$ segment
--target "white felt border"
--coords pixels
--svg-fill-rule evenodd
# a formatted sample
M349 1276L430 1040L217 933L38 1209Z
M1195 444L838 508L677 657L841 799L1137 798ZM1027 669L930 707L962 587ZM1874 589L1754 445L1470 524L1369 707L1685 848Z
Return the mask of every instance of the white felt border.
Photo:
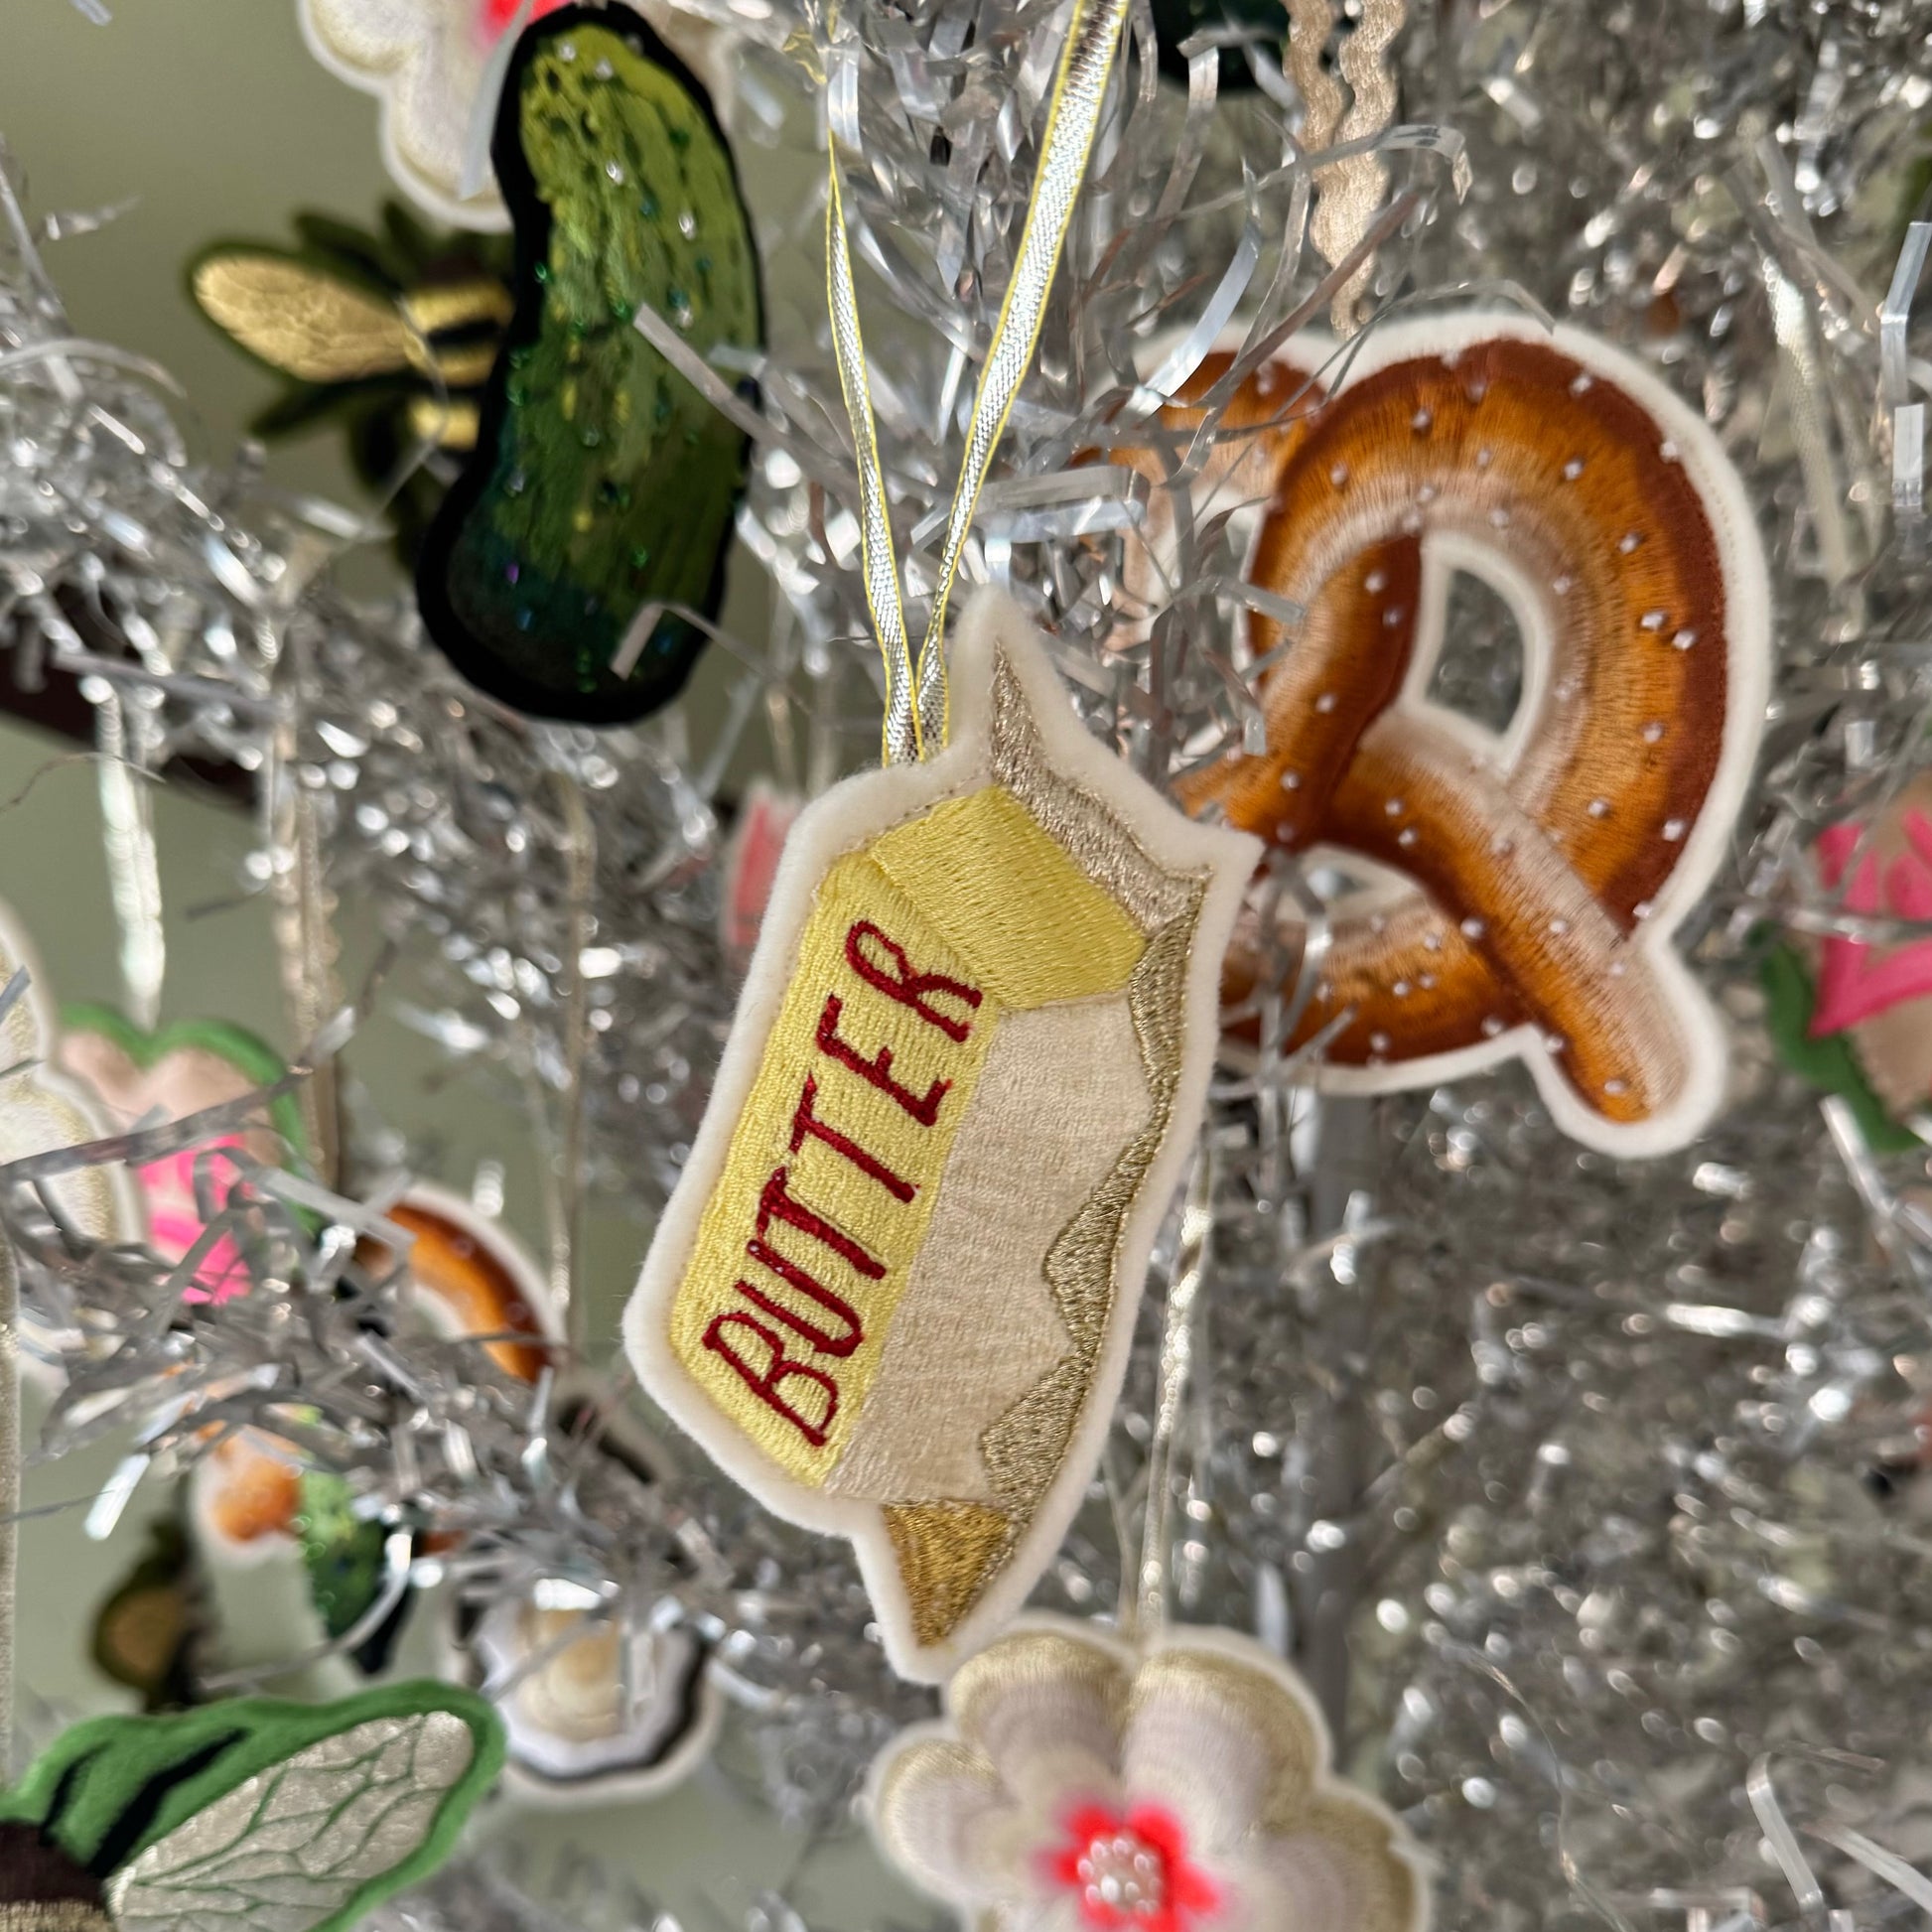
M449 1222L503 1267L537 1321L542 1340L561 1345L566 1338L554 1291L531 1254L504 1219L486 1215L468 1197L440 1183L413 1179L393 1205L414 1208ZM455 1321L447 1306L415 1277L412 1269L412 1300L423 1311L441 1340L460 1340L472 1337ZM399 1235L409 1232L396 1223L389 1223ZM558 1359L554 1351L549 1358L555 1364ZM396 1245L379 1236L393 1250ZM414 1241L406 1244L413 1255Z
M1311 1727L1323 1766L1311 1789L1314 1799L1338 1793L1376 1818L1389 1830L1391 1850L1415 1877L1416 1911L1403 1932L1429 1932L1433 1921L1432 1873L1426 1853L1399 1817L1374 1794L1347 1778L1339 1769L1329 1725L1307 1684L1293 1668L1250 1636L1218 1626L1168 1624L1139 1646L1108 1626L1053 1612L1032 1610L1016 1620L1009 1634L1038 1633L1061 1636L1107 1654L1132 1675L1154 1657L1174 1650L1214 1655L1266 1676L1296 1704ZM961 1740L948 1698L944 1716L903 1727L873 1761L857 1806L884 1863L922 1894L957 1909L964 1932L990 1932L997 1917L982 1917L984 1908L926 1888L899 1863L878 1828L880 1798L901 1754L923 1741L955 1743ZM1024 1809L1030 1800L1014 1792L1015 1803Z
M513 1744L504 1761L502 1788L513 1801L529 1811L568 1811L632 1804L659 1797L683 1782L711 1752L723 1721L727 1701L702 1642L690 1723L658 1760L646 1766L621 1766L568 1778L552 1778L527 1765L513 1754L514 1717L506 1703L498 1701L498 1714ZM458 1596L451 1587L434 1612L440 1677L481 1691L484 1675L457 1634Z
M655 1234L623 1321L625 1344L641 1383L667 1414L766 1507L788 1520L853 1542L894 1669L914 1681L939 1682L1012 1616L1060 1543L1085 1491L1109 1425L1129 1349L1149 1254L1191 1149L1216 1054L1221 960L1261 845L1247 836L1191 823L1083 730L1026 616L1006 594L988 586L974 595L950 651L953 740L933 760L849 777L806 808L791 829L713 1093L686 1166ZM989 725L995 655L1003 656L1026 695L1046 760L1067 779L1102 796L1154 859L1167 869L1210 875L1185 989L1182 1061L1170 1132L1125 1222L1111 1310L1089 1396L1063 1462L1003 1571L943 1645L919 1646L880 1504L826 1495L793 1479L746 1438L687 1373L669 1345L669 1311L786 992L820 880L836 860L931 805L991 783Z
M36 1065L11 1077L70 1107L88 1130L85 1139L106 1139L118 1133L93 1090L58 1066L59 1012L34 943L16 911L4 899L0 902L0 985L15 968L26 968L30 979L22 1002L36 1037ZM100 1232L104 1243L143 1242L147 1236L144 1196L125 1163L118 1162L104 1168L113 1225ZM67 1385L64 1367L39 1351L54 1344L51 1335L33 1345L26 1338L45 1334L22 1314L22 1345L17 1349L18 1378L51 1395ZM8 1088L0 1084L0 1108L7 1104ZM51 1185L58 1202L62 1186L58 1176Z
M473 199L462 199L424 173L402 150L399 124L406 110L403 97L413 85L421 84L420 72L435 57L418 42L401 44L390 62L359 65L335 45L315 15L313 0L298 0L297 17L301 36L313 58L331 73L378 103L378 146L383 165L392 183L424 211L458 230L491 233L508 232L512 221L497 190L493 171L485 168L483 189ZM418 25L436 31L425 10ZM453 157L461 167L462 155Z
M1403 359L1455 354L1500 337L1540 344L1558 350L1636 401L1658 423L1711 515L1724 575L1727 681L1725 724L1718 770L1676 865L1633 942L1684 1029L1691 1070L1676 1104L1638 1124L1607 1122L1575 1093L1532 1024L1458 1050L1374 1068L1322 1064L1311 1077L1322 1092L1369 1095L1459 1081L1514 1058L1523 1060L1558 1126L1581 1144L1620 1158L1651 1158L1683 1147L1709 1124L1724 1100L1728 1057L1726 1030L1714 1003L1672 944L1673 935L1717 874L1751 781L1770 689L1771 635L1769 578L1759 533L1741 479L1707 423L1642 362L1599 339L1562 324L1553 330L1518 311L1476 309L1404 319L1371 330L1332 394ZM1417 703L1407 685L1399 701L1446 725L1492 759L1504 756L1512 734L1499 739L1444 707ZM1547 668L1525 662L1524 701L1547 686ZM1293 361L1325 363L1334 345L1317 338ZM1525 657L1549 641L1524 629ZM1216 346L1238 350L1246 338L1236 329ZM1231 1048L1229 1058L1253 1067L1254 1052Z

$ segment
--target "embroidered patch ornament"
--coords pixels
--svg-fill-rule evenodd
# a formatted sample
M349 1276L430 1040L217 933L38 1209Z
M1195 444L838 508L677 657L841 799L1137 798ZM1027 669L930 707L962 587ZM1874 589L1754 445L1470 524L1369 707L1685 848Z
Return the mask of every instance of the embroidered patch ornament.
M1289 1050L1324 1036L1318 1084L1342 1092L1425 1087L1520 1057L1558 1121L1576 1139L1616 1154L1655 1155L1695 1136L1720 1103L1725 1054L1720 1020L1671 938L1721 863L1751 770L1769 677L1766 568L1743 486L1710 429L1637 360L1580 332L1487 313L1390 325L1367 339L1330 395L1306 368L1270 362L1237 385L1223 425L1253 431L1209 472L1214 506L1260 501L1248 580L1307 613L1292 636L1270 616L1251 620L1253 655L1283 652L1260 686L1269 746L1203 771L1182 797L1288 849L1323 855L1360 886L1336 904L1328 945L1305 990L1306 930L1244 934L1231 958L1229 993L1238 1001L1276 974L1295 1009ZM1433 695L1458 571L1485 582L1511 611L1522 641L1521 694L1506 730L1493 733ZM1230 369L1225 353L1206 362L1191 391L1199 396Z
M501 1727L485 1702L449 1686L417 1681L315 1707L263 1700L228 1701L170 1718L108 1716L71 1726L0 1800L0 1932L194 1932L217 1923L256 1932L342 1932L379 1899L435 1868L502 1763Z
M1785 1062L1814 1084L1844 1096L1873 1151L1892 1154L1920 1145L1932 1107L1932 940L1908 936L1891 945L1836 934L1775 946L1761 964L1768 1030ZM1813 854L1822 885L1847 913L1918 927L1932 917L1932 774L1920 772L1870 817L1844 819L1821 832Z
M179 1022L149 1033L106 1006L70 1005L63 1014L58 1059L62 1069L92 1092L117 1133L176 1120L236 1101L286 1078L288 1067L272 1049L245 1029L217 1020ZM142 1167L136 1173L147 1215L149 1244L166 1260L180 1263L205 1233L205 1208L222 1201L240 1173L225 1152L238 1149L264 1165L298 1165L305 1152L300 1106L292 1095L282 1094L261 1109L261 1126L222 1133ZM234 1241L223 1236L205 1258L183 1300L220 1303L246 1291L249 1279Z
M1429 1903L1406 1832L1379 1804L1332 1776L1327 1732L1299 1679L1253 1641L1219 1629L1176 1628L1143 1651L1070 1619L1032 1618L965 1664L946 1688L947 1720L910 1728L885 1750L874 1769L868 1810L882 1850L919 1886L956 1907L968 1932L1423 1932Z
M933 759L852 778L806 809L790 832L733 1035L693 1154L654 1240L625 1328L631 1356L653 1397L774 1512L854 1541L897 1668L936 1680L1016 1607L1056 1546L1090 1475L1125 1360L1149 1249L1195 1130L1214 1049L1221 954L1258 848L1253 840L1192 824L1082 730L1022 614L999 592L980 592L953 647L951 743Z

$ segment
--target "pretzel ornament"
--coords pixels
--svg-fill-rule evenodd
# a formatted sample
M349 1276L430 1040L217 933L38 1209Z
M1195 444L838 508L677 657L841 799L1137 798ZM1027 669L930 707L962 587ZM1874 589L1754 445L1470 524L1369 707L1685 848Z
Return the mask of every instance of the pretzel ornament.
M1207 473L1211 495L1262 500L1248 580L1307 611L1293 636L1268 617L1250 621L1254 656L1287 647L1260 685L1268 749L1215 764L1183 788L1183 800L1298 853L1326 848L1368 885L1337 902L1318 976L1287 1042L1291 1049L1334 1028L1315 1078L1329 1090L1371 1092L1425 1086L1521 1056L1559 1122L1579 1141L1622 1155L1656 1154L1691 1139L1719 1104L1725 1057L1720 1020L1670 941L1717 866L1750 772L1768 682L1768 596L1764 561L1742 483L1705 423L1631 358L1572 330L1479 313L1378 330L1328 396L1301 368L1269 363L1246 379L1222 427L1262 426ZM1456 570L1485 580L1509 605L1523 639L1522 696L1501 737L1428 697ZM1253 995L1272 959L1252 923L1230 951L1225 992L1238 1003ZM1287 928L1285 992L1295 994L1307 957L1307 931ZM1232 363L1220 354L1196 378L1199 395Z

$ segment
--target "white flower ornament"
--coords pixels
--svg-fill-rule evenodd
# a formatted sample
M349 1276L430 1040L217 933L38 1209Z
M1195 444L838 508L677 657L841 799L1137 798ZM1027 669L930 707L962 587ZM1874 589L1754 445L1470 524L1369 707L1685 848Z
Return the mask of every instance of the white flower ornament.
M1297 1678L1254 1643L1219 1630L1177 1629L1141 1652L1077 1623L1034 1617L965 1663L946 1688L947 1720L908 1730L882 1755L871 1783L872 1824L888 1856L922 1887L956 1907L968 1932L1424 1932L1429 1904L1407 1836L1383 1807L1330 1777L1326 1729Z
M507 230L510 219L485 165L482 189L465 195L464 173L473 143L480 96L500 68L491 68L498 44L519 19L519 0L297 0L303 36L318 60L349 83L380 98L382 157L392 177L416 202L442 220L473 229ZM722 125L729 126L729 34L670 0L631 0L639 13L710 93ZM556 11L562 0L531 0L528 20Z

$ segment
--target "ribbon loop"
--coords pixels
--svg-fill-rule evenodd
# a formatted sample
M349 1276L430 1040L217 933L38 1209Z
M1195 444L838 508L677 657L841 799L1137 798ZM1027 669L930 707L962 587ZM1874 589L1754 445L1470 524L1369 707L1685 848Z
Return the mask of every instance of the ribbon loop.
M1130 0L1074 0L1015 264L975 394L961 469L951 504L927 627L915 663L910 654L869 385L842 201L836 135L828 137L827 281L835 352L860 475L862 562L869 611L888 673L883 762L915 762L945 746L950 716L943 633L949 601L986 478L1043 326L1046 304L1090 158Z

